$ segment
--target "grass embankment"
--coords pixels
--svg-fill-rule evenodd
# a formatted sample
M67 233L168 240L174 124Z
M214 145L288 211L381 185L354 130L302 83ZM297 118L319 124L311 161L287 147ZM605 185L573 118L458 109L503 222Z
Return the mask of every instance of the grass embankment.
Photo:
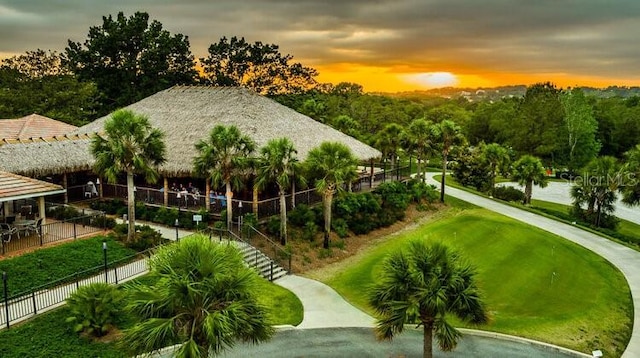
M483 209L467 208L450 210L445 217L394 237L371 248L357 260L335 271L325 281L351 302L372 314L366 302L366 292L381 268L380 263L388 252L399 249L411 238L423 238L443 241L456 248L477 267L479 280L486 297L486 302L492 316L492 323L479 329L501 332L547 342L585 352L602 348L607 355L619 356L629 340L632 324L632 304L629 290L623 275L604 259L577 245L541 230Z

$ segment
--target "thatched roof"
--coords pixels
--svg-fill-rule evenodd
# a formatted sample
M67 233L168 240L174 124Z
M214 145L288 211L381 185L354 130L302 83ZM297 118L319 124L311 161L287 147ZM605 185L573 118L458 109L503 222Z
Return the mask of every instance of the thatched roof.
M0 139L12 140L13 139L21 139L25 140L30 138L49 137L65 134L77 128L78 127L37 114L33 114L17 119L0 119Z
M79 138L66 138L58 140L49 140L45 139L23 143L8 144L0 145L0 170L23 175L37 177L46 175L67 173L76 171L91 170L94 160L89 150L90 140L86 135Z
M176 176L187 175L192 171L192 160L197 154L194 144L207 137L213 127L219 124L237 126L241 132L253 138L258 147L264 146L269 140L287 136L294 144L300 160L304 160L310 150L318 146L325 141L336 141L347 145L359 159L366 160L378 157L382 154L377 150L351 137L248 89L237 87L227 87L177 86L157 93L138 102L126 107L136 113L147 115L153 127L158 128L164 132L167 149L167 162L159 169L163 174ZM101 132L108 115L77 129L71 133L92 133Z

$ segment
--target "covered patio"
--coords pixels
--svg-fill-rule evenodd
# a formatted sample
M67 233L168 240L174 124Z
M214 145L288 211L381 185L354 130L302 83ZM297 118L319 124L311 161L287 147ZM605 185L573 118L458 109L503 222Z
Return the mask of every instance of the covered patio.
M32 233L37 233L46 222L45 196L61 194L66 191L62 186L31 178L22 176L16 174L0 171L0 233L2 237L3 245L15 237L27 236Z

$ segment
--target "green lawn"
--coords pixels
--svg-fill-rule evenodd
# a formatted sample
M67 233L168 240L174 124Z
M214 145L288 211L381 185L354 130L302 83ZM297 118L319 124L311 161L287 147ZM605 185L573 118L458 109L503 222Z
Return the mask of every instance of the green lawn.
M593 233L607 238L636 250L640 250L640 225L634 223L623 219L619 219L619 223L615 230L590 228L585 225L579 226L582 228ZM531 206L523 206L518 203L503 203L552 218L571 222L575 220L569 213L570 206L556 203L532 199ZM447 175L445 179L446 185L479 195L487 197L489 196L479 192L471 188L465 187L458 183L451 176ZM441 176L434 176L435 180L440 180Z
M325 281L352 303L371 313L366 303L365 293L380 269L380 263L388 252L399 248L408 240L415 237L444 241L456 248L478 268L478 274L492 317L491 324L479 328L545 341L589 353L593 348L604 349L606 355L620 356L630 336L632 324L632 304L629 290L622 274L602 258L579 246L546 232L486 210L476 209L452 210L445 218L429 223L379 244L360 259Z

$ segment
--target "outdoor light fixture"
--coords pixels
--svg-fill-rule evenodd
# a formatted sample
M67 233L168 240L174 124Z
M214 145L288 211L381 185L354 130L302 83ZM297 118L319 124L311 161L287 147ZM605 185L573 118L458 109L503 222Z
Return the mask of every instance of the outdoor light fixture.
M105 279L105 283L108 283L108 273L107 254L107 245L106 241L103 241L102 245L104 257L104 265Z
M179 221L176 217L174 224L176 232L176 241L179 241L179 235L178 231L179 225Z

